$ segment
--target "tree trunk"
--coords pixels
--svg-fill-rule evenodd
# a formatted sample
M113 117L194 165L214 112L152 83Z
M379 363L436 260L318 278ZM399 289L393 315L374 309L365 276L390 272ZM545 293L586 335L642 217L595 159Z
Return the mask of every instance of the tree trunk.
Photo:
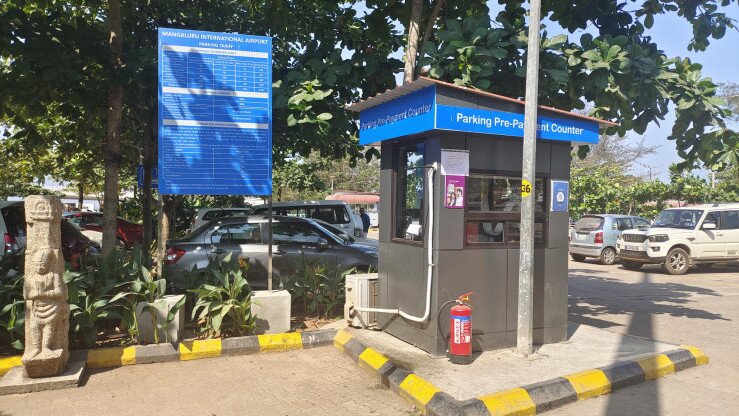
M404 84L413 81L416 66L418 42L419 38L419 29L423 5L422 0L412 0L411 9L411 15L408 30L407 44L405 54L404 80Z
M144 175L143 179L142 198L142 215L143 229L142 248L145 255L145 261L150 265L150 260L151 244L153 232L152 231L153 219L151 210L152 206L152 170L154 165L153 154L153 144L155 140L154 126L147 126L147 133L146 142L142 159L143 171Z
M84 197L84 184L80 181L78 184L78 209L81 213L83 211Z
M423 57L425 50L425 46L430 38L435 22L437 19L442 7L444 6L445 0L437 0L437 1L428 20L423 34L423 38L419 48L418 57L419 58ZM419 68L416 68L415 74L419 74Z
M166 256L167 249L166 244L167 240L171 238L174 230L175 202L174 196L170 195L159 195L158 224L157 251L157 264L161 277L163 270L163 262Z
M108 21L110 33L109 43L110 51L108 90L108 101L107 124L105 146L105 169L103 215L102 255L107 256L115 252L116 242L117 214L119 191L119 170L121 162L121 129L122 107L124 90L119 80L119 71L123 65L121 9L119 0L108 0L109 10Z

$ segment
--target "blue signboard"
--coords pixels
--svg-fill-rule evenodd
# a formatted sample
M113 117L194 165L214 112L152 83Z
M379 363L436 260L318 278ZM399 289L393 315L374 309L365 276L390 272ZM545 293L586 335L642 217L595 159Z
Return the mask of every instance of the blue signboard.
M137 172L137 179L139 188L144 188L144 165L138 165ZM151 171L152 180L151 181L151 189L158 189L158 167L153 167Z
M550 211L555 212L568 212L569 190L569 182L560 180L551 180L551 196Z
M360 144L365 145L396 137L408 135L434 129L435 87L431 86L420 90L409 93L389 102L370 108L360 113Z
M366 145L418 133L435 130L454 131L516 137L523 137L523 114L500 111L436 104L436 87L432 85L369 108L360 112L360 145ZM572 118L561 118L544 115L538 117L537 138L546 140L563 141L588 144L599 142L599 124L595 121Z
M198 194L271 195L272 191L272 73L271 37L160 28L158 33L159 129L159 190L161 194Z
M436 112L436 129L519 137L523 137L524 114L442 105L438 105ZM597 143L599 135L599 126L597 122L575 119L564 119L545 116L538 116L537 138L546 140L567 141L585 143Z

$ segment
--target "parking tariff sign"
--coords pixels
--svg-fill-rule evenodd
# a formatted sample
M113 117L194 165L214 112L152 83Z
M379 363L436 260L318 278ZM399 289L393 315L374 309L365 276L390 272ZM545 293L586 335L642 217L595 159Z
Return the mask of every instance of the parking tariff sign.
M159 192L168 194L272 195L272 64L271 37L160 28L158 34L159 161Z

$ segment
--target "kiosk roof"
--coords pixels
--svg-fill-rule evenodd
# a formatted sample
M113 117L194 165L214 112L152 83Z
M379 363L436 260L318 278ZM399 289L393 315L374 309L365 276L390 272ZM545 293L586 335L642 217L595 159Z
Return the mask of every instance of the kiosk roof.
M487 97L517 104L524 105L525 101L476 89L460 86L450 83L426 77L421 77L411 82L376 95L365 100L347 105L346 109L352 111L360 112L376 106L396 99L410 93L432 85L440 85L446 87L463 91L469 93ZM564 115L568 117L597 122L598 123L605 126L617 126L618 123L579 114L547 106L539 105L538 108L544 110Z

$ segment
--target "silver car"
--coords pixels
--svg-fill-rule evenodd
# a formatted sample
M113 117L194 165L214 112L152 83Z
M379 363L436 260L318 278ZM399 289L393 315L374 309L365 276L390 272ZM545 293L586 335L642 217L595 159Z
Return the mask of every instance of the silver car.
M580 262L589 257L598 258L601 264L611 265L615 263L617 258L616 241L623 231L632 229L645 230L649 228L650 224L646 219L636 216L608 214L599 214L595 215L585 215L576 222L570 233L569 253L573 260Z
M248 277L249 284L254 289L265 289L267 285L268 235L268 218L261 216L223 218L210 222L194 231L186 238L168 242L167 256L165 260L165 277L176 286L180 283L185 283L189 271L205 268L215 256L231 253L235 256L248 259L250 266ZM290 277L297 273L303 259L326 266L330 270L341 272L355 268L362 271L377 269L378 252L376 247L353 243L334 234L313 220L293 217L275 216L273 220L272 232L273 238L273 273L275 278Z

